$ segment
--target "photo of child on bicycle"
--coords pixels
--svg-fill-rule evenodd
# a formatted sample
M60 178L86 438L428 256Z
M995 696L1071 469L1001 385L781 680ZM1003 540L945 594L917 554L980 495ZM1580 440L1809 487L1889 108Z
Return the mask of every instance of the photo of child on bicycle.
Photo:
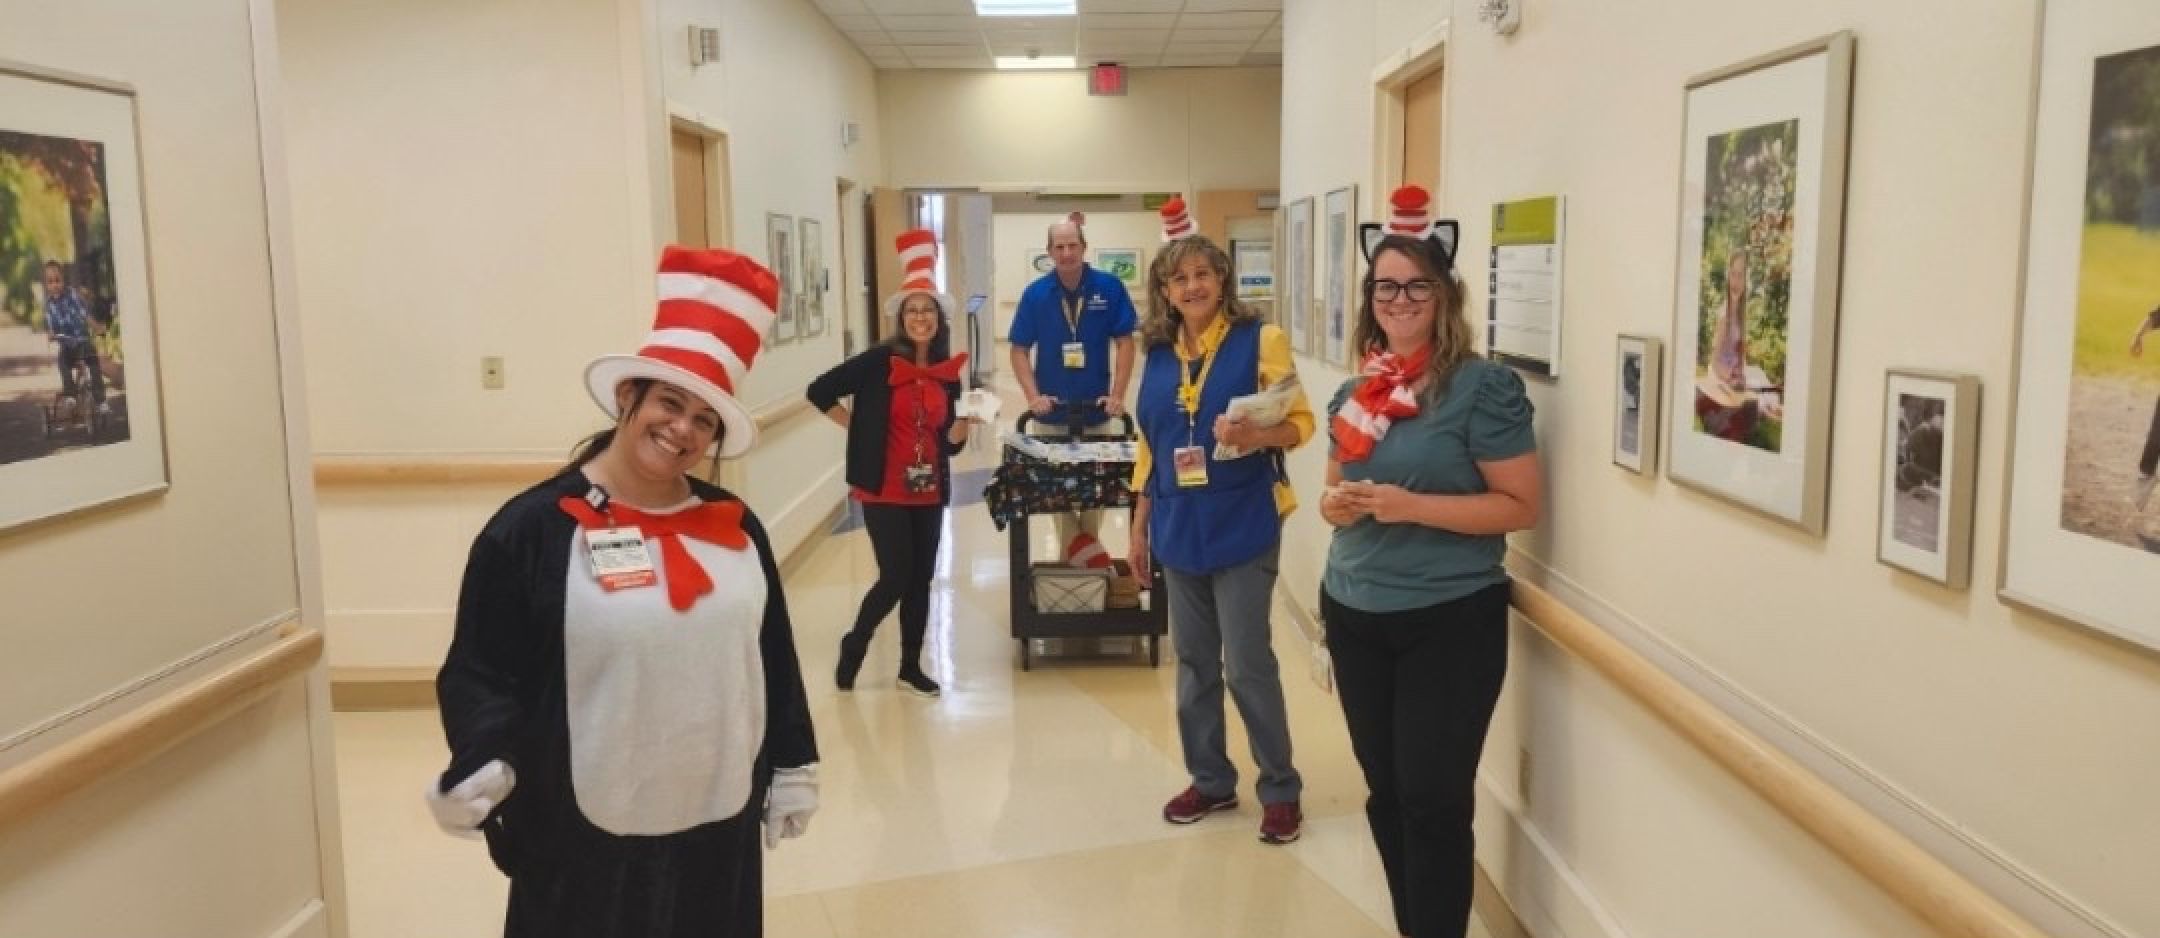
M0 464L34 460L77 449L121 443L129 438L121 337L118 322L104 146L88 141L0 130L0 448Z

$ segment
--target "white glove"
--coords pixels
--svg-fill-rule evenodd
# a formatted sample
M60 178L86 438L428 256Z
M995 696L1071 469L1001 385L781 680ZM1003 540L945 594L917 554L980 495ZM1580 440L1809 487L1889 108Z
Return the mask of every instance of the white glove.
M781 839L801 836L806 830L810 818L818 806L818 786L813 765L777 769L770 787L765 812L764 840L768 849L775 849Z
M509 796L516 783L514 770L500 759L489 762L445 793L430 785L426 795L428 804L436 822L446 833L466 837L477 837L477 829L493 810Z

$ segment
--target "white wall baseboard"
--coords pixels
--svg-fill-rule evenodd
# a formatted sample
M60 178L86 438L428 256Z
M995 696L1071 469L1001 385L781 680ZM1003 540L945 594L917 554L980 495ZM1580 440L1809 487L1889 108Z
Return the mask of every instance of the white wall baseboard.
M1499 784L1481 771L1478 777L1479 803L1474 824L1477 842L1477 858L1525 929L1537 938L1628 938L1628 933L1601 904L1573 868Z
M325 905L320 899L311 899L282 926L270 934L267 938L327 938L329 931Z

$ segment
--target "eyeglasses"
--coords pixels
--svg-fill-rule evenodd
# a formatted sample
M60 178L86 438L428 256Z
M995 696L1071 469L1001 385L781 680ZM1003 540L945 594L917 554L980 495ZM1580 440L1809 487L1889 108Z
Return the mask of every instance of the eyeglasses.
M1405 282L1382 279L1371 281L1368 286L1372 299L1378 302L1391 302L1405 295L1412 302L1427 302L1433 298L1436 285L1434 280L1418 279Z
M939 311L934 307L929 308L904 308L900 311L902 317L914 316L919 317L938 317Z

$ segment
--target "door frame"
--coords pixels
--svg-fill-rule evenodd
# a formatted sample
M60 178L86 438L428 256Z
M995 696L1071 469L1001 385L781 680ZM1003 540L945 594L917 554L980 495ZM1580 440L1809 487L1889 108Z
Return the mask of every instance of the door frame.
M1403 172L1402 157L1407 89L1413 84L1438 72L1444 76L1451 20L1443 20L1400 51L1379 62L1372 74L1374 164L1372 179L1363 196L1369 204L1358 208L1363 217L1375 217L1379 207L1400 182ZM1446 206L1447 165L1444 158L1433 191L1433 206ZM1446 105L1447 84L1443 76L1441 118L1442 154L1447 136L1452 109Z

